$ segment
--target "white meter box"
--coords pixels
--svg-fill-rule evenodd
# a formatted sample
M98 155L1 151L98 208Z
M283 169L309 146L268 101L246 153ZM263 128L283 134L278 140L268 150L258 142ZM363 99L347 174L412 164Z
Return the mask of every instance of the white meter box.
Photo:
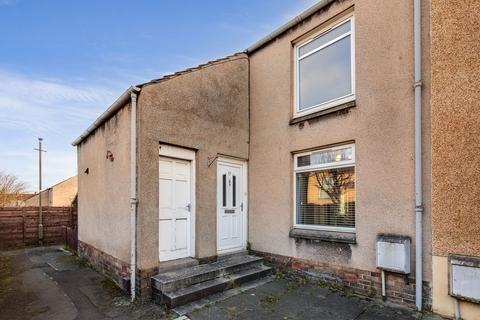
M465 300L480 303L480 257L475 257L452 255L450 258L450 295Z
M397 273L408 274L410 273L410 259L411 241L409 237L393 235L379 235L377 238L377 268Z

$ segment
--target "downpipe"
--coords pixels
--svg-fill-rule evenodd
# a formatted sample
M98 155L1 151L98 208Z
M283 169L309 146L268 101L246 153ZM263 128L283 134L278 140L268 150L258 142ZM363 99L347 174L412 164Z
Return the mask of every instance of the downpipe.
M423 207L422 163L422 97L421 58L421 0L414 0L414 81L415 125L415 211L416 229L415 258L416 266L415 270L416 290L415 297L417 310L421 312L422 308L423 258L422 248L423 244L422 238L423 232L423 227L422 222L424 208Z
M131 301L133 302L136 297L136 251L137 245L136 241L137 209L137 200L136 183L137 179L136 164L136 132L137 134L136 125L136 120L137 98L138 90L132 88L130 97L131 101L131 159L130 157L131 165L131 178L130 176L131 183L130 216L131 246L130 269L130 287Z

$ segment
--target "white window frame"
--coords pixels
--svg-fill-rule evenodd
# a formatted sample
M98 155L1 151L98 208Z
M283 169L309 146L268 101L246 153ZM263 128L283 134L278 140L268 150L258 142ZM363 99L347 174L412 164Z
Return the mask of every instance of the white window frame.
M345 144L327 148L320 148L306 152L294 154L293 187L293 224L294 228L316 230L330 231L352 233L356 232L356 227L341 227L322 225L315 225L297 224L297 204L296 200L297 188L296 174L298 173L332 169L348 167L353 167L356 171L355 158L355 144ZM339 161L334 163L323 164L298 167L298 157L309 155L316 152L343 149L346 148L352 148L352 159L350 160ZM355 193L355 204L356 202L356 191ZM356 189L356 182L355 187Z
M294 52L295 84L295 88L294 92L295 96L294 103L294 118L313 113L319 111L328 109L344 103L350 102L355 100L355 30L354 17L352 13L348 18L342 20L323 29L310 37L306 40L295 45ZM300 111L299 76L299 61L303 58L316 52L348 36L350 34L351 46L351 85L352 91L350 94L327 101L307 108ZM323 35L327 32L348 21L350 21L351 29L350 31L330 41L319 47L314 49L299 57L299 52L300 48Z

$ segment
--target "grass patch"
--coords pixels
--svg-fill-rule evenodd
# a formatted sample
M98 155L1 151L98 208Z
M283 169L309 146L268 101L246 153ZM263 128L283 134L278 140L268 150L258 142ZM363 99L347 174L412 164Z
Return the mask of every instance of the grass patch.
M278 302L279 298L276 296L271 294L267 294L269 295L266 295L261 298L261 302L270 303L274 303Z

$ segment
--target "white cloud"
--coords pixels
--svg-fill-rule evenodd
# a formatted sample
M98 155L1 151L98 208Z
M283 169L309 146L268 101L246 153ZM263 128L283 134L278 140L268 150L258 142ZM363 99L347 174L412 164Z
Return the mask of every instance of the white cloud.
M34 133L41 133L46 130L59 130L59 122L66 118L77 123L82 123L98 114L99 107L104 108L116 97L112 90L93 87L75 87L51 80L33 79L19 75L0 71L0 106L0 111L3 115L0 119L0 128L17 128L20 124L26 130L30 130Z
M107 88L88 84L74 85L67 84L61 81L17 74L0 70L0 136L0 170L15 174L28 183L30 190L35 190L38 185L37 170L38 172L37 153L33 150L37 145L37 137L43 137L45 146L48 152L44 154L44 186L47 187L76 173L76 150L70 144L91 122L119 96L123 88Z

